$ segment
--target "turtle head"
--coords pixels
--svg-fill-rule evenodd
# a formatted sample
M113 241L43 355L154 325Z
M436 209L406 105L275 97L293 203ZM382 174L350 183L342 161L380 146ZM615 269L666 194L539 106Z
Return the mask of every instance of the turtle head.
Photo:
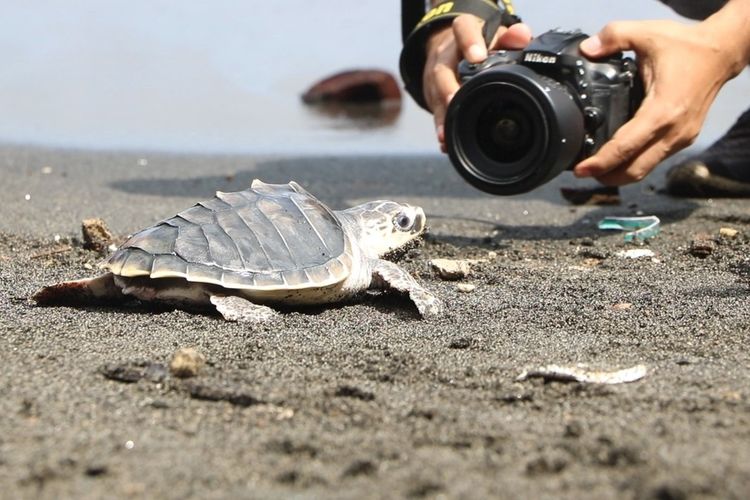
M351 221L352 230L359 245L369 258L379 258L387 254L404 247L418 239L424 232L426 228L426 218L424 212L420 207L388 201L379 200L363 204L341 212Z

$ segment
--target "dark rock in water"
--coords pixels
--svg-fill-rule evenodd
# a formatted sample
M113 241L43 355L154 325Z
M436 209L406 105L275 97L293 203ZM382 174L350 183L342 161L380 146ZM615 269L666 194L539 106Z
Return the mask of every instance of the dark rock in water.
M302 100L308 104L332 102L353 104L378 103L385 101L401 99L401 93L398 82L390 73L380 70L350 70L333 75L318 82L308 89L302 96Z

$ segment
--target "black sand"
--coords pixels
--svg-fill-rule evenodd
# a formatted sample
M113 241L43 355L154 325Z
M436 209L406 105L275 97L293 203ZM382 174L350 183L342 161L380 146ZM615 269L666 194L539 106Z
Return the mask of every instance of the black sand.
M559 197L559 186L574 184L567 174L531 195L499 199L477 193L462 182L443 158L259 158L72 152L6 146L0 150L0 416L0 497L112 497L186 498L392 497L747 498L750 480L750 200L678 200L659 194L661 174L623 190L621 206L571 208ZM412 305L400 297L371 295L350 304L284 314L279 322L258 329L225 322L217 317L131 305L123 308L38 308L27 299L40 286L63 279L90 276L101 257L80 247L80 221L89 217L104 217L116 234L125 235L220 191L243 189L254 176L269 182L296 180L336 208L383 196L424 206L434 235L401 263L446 301L447 312L441 321L420 321ZM525 368L548 363L586 363L605 369L647 364L650 374L637 383L605 387L514 379ZM662 217L664 231L647 245L656 259L630 260L615 253L628 248L620 234L603 234L594 226L603 215L632 215L637 211ZM485 259L467 281L477 288L468 294L434 276L426 262L436 257ZM209 361L201 375L183 382L166 376L163 367L176 349L194 345ZM711 241L700 258L689 251L695 238ZM722 226L740 230L735 238L718 237Z

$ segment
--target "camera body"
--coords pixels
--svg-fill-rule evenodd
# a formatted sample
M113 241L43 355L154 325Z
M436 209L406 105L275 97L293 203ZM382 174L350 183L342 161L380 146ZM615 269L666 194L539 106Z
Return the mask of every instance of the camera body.
M446 144L451 161L461 175L474 186L489 193L504 195L523 193L538 187L597 151L632 116L642 100L643 92L635 61L620 54L600 60L589 60L580 53L579 44L588 36L578 31L551 30L537 37L524 50L492 52L486 60L476 65L463 60L458 67L461 87L452 100L446 116Z

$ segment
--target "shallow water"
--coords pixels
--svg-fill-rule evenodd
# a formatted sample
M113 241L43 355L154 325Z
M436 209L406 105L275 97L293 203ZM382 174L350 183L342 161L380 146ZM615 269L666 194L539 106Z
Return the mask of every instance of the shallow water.
M391 125L361 127L347 119L327 117L306 108L298 97L314 80L340 70L361 67L377 67L396 72L400 47L399 2L364 2L283 0L275 2L198 2L129 0L94 3L87 0L52 1L6 4L0 26L0 110L0 141L100 148L145 148L162 150L275 153L419 153L436 151L430 116L407 99L397 119ZM537 33L556 26L596 31L609 19L677 17L657 1L641 0L615 3L593 0L554 1L518 0L516 8ZM750 80L744 74L728 86L713 110L700 141L704 143L718 136L740 111L735 103L750 91Z

